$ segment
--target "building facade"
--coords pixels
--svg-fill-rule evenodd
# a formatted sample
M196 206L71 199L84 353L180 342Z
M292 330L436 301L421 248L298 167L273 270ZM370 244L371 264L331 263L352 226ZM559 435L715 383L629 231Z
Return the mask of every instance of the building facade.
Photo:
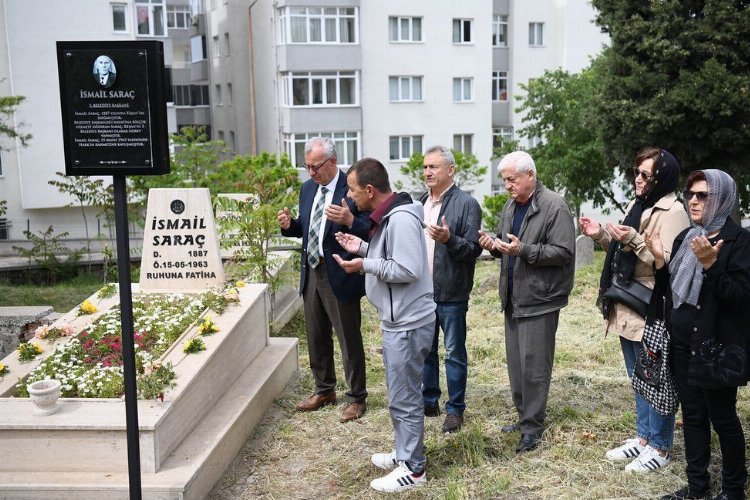
M29 148L4 143L0 195L9 205L0 227L0 255L4 240L23 240L22 230L42 231L50 225L75 237L82 237L80 211L61 208L73 201L46 183L64 168L54 41L162 38L172 80L173 102L169 104L170 132L187 125L207 125L211 138L223 140L235 154L286 153L294 164L302 166L304 141L313 136L328 135L336 141L342 168L365 156L378 158L387 166L393 180L401 179L400 169L413 153L439 143L476 156L482 165L492 166L481 184L466 187L480 200L486 195L504 191L491 155L498 138L514 139L524 117L514 110L514 99L520 92L520 85L550 69L562 68L575 73L586 66L607 40L593 23L594 11L587 0L500 0L465 2L449 0L115 0L108 2L67 0L63 13L52 0L7 0L0 6L5 37L0 38L0 90L5 95L27 96L12 120L34 136ZM33 8L35 23L26 23Z

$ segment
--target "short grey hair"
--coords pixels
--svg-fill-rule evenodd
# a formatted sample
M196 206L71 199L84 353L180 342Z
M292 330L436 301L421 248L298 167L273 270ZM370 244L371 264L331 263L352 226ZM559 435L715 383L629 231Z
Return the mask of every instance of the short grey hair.
M536 167L533 159L526 151L515 151L504 156L498 165L498 170L501 171L505 168L511 165L515 165L515 169L517 173L533 172L536 176Z
M317 145L321 146L326 157L327 160L333 157L337 157L337 153L334 141L328 137L317 136L319 137L314 137L306 141L304 148L304 154L306 155Z
M448 166L456 166L455 158L451 150L443 146L437 145L429 148L425 151L424 156L434 153L438 153L444 161Z

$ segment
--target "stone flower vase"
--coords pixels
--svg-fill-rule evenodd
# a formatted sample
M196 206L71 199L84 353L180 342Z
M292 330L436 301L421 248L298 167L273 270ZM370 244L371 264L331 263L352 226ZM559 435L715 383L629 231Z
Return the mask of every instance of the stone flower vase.
M35 406L34 414L43 416L55 413L58 409L57 401L61 392L61 382L53 379L34 382L27 387L30 397Z

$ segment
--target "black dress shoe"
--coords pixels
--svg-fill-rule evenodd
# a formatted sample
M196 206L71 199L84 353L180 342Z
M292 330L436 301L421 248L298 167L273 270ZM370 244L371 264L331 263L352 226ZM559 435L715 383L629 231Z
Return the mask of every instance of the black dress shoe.
M709 497L709 492L699 493L693 491L687 486L675 492L674 493L662 496L660 500L707 500Z
M500 427L502 428L500 429L502 433L512 433L520 430L520 425L519 421L514 423L510 424Z
M516 453L521 453L531 451L537 448L541 441L541 434L523 434L516 449Z
M436 417L440 415L440 409L439 405L429 406L425 405L427 406L424 406L424 415L427 417Z

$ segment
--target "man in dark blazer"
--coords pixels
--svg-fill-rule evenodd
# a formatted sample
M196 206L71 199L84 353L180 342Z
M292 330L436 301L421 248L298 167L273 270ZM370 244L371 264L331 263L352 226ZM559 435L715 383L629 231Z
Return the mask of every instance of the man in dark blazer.
M305 166L311 178L302 185L299 200L299 218L292 218L288 207L278 212L278 219L283 236L302 237L300 292L304 301L304 313L311 371L315 380L315 393L297 405L298 411L312 411L336 402L336 379L332 335L332 329L336 332L341 350L345 376L349 389L346 395L347 403L339 421L344 422L360 418L366 410L366 380L365 357L360 327L361 319L360 299L364 294L364 276L357 274L347 274L331 256L337 254L348 260L349 256L333 237L338 232L348 232L367 240L369 229L368 213L359 211L351 200L346 200L347 186L345 174L338 169L335 145L330 138L317 137L307 141L304 151Z

